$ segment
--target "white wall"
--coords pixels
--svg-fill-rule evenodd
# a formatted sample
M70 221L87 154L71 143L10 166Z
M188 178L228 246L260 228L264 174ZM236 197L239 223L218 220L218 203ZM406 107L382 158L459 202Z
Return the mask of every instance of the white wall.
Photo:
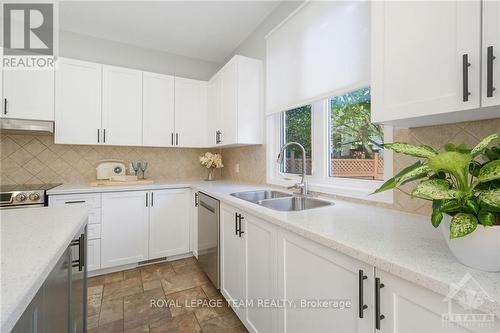
M264 37L273 29L287 17L300 5L305 1L285 1L277 7L274 11L270 13L260 25L237 47L233 54L237 54L255 58L265 61L266 55L266 42Z
M155 50L146 49L127 44L93 37L66 31L61 31L59 35L59 55L65 57L136 69L202 80L207 80L223 65L215 63L186 57Z

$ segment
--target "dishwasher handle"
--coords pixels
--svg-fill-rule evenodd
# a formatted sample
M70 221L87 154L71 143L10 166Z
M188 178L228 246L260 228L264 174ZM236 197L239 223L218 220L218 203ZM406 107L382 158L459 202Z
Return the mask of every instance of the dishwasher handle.
M208 210L214 214L216 214L216 209L210 205L204 202L202 199L198 198L198 202L199 206L200 206Z

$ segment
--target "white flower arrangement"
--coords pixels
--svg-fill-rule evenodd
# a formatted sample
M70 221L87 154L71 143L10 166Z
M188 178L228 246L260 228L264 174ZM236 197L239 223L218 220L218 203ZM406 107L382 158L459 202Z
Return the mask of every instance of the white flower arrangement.
M222 156L219 154L213 154L209 152L199 158L200 162L200 164L208 169L213 168L221 168L223 167L222 160Z

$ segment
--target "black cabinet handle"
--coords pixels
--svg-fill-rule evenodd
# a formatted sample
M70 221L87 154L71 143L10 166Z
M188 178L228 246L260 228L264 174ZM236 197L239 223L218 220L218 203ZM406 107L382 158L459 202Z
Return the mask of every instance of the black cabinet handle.
M103 129L103 143L106 143L106 129Z
M380 289L384 287L384 284L380 282L380 278L375 278L375 328L380 331L380 321L384 319L386 317L381 313L380 304Z
M174 143L174 134L172 131L171 136L171 144L173 147Z
M147 208L148 206L148 194L146 191L146 197L145 202Z
M493 92L495 89L493 86L493 62L496 58L493 54L493 46L489 46L487 49L487 92L486 96L489 97L493 97Z
M6 116L7 112L7 98L4 98L4 113Z
M199 195L198 192L195 192L194 199L194 203L195 207L199 207L198 206Z
M367 278L366 274L365 276L363 270L359 270L358 273L358 293L359 313L359 318L363 318L364 316L364 310L368 308L368 305L364 304L364 293L363 288L364 282Z
M73 204L84 203L87 201L83 200L77 200L75 201L65 201L65 204Z
M97 143L100 143L100 130L98 127L97 132Z
M176 145L179 145L179 135L180 134L176 133Z
M222 142L221 137L222 132L219 130L217 130L216 133L216 144L218 144Z
M154 205L154 192L151 192L151 207L155 206Z
M238 218L239 214L237 213L235 213L235 235L238 235Z
M78 245L78 249L79 255L77 260L72 260L72 267L78 267L78 271L82 271L85 265L85 238L85 234L81 234L78 240L73 240L70 245L74 246Z
M245 218L240 214L239 213L238 224L239 224L238 233L240 235L238 235L241 239L241 235L245 232L243 230L242 232L241 221Z
M469 99L470 94L471 94L468 89L468 72L469 68L471 65L468 60L468 54L463 54L462 59L463 82L463 102L467 102Z

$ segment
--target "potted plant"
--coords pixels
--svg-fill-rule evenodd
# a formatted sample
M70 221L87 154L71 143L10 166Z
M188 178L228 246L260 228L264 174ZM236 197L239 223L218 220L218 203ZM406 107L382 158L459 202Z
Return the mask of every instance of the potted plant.
M222 156L219 154L213 154L209 152L208 152L199 158L200 162L201 165L208 169L208 175L206 180L209 181L215 180L214 171L214 169L223 167L222 160Z
M417 146L399 142L383 144L383 148L411 156L418 157L424 159L405 168L378 188L374 193L381 192L398 187L412 181L420 181L409 194L414 197L432 201L433 212L431 218L431 222L434 227L440 227L451 250L458 260L468 266L487 271L500 271L500 144L489 148L490 144L500 141L500 132L485 137L474 149L469 149L463 144L456 146L452 144L445 144L443 152L439 153L432 148L424 145Z

